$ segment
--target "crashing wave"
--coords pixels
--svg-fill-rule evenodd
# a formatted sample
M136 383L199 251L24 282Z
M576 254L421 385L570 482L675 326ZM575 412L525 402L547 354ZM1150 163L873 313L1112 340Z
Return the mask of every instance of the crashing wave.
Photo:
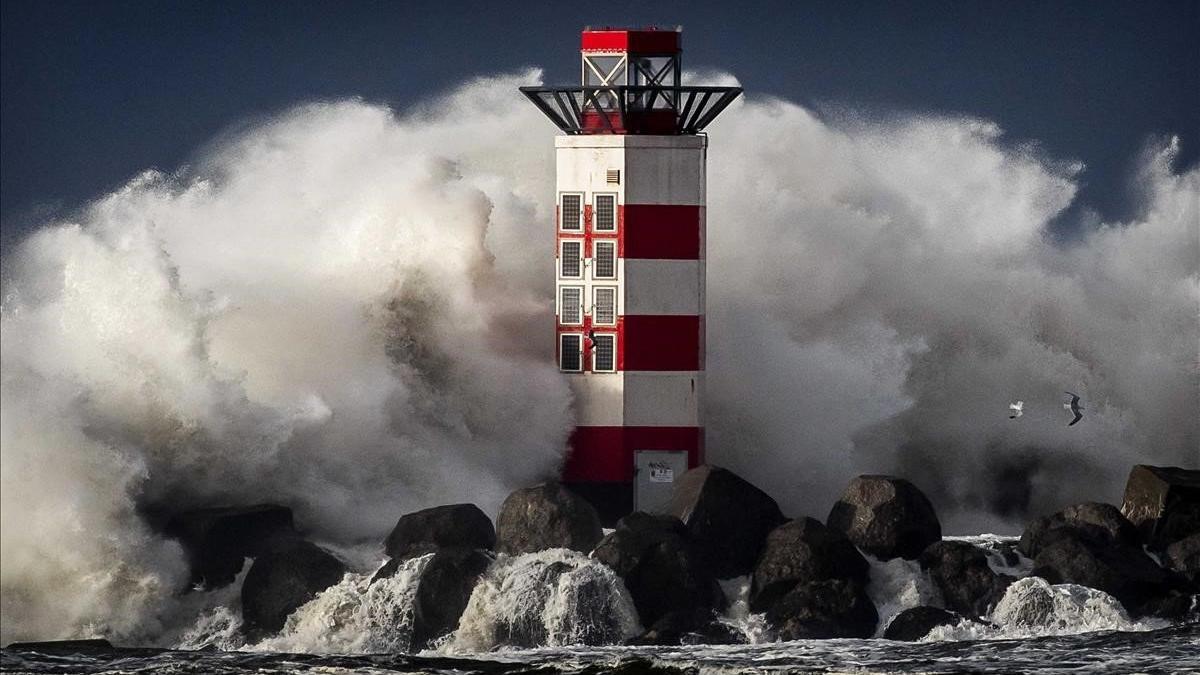
M527 648L545 646L592 645L618 644L640 632L636 611L623 583L612 570L580 553L562 548L515 556L500 556L476 586L455 633L442 648L450 653L483 652L505 647Z

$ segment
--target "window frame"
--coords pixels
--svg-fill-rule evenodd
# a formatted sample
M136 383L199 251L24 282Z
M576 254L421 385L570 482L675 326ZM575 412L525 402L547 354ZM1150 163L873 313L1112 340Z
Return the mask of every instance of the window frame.
M615 239L611 240L603 239L594 239L592 242L593 251L592 266L592 279L615 280L618 276L618 259L617 243ZM612 276L599 276L599 257L598 253L601 246L611 247L612 253Z
M559 240L558 275L560 279L568 279L579 280L584 279L586 265L585 263L584 238L564 238ZM565 247L568 243L578 246L578 274L571 276L566 275L564 271L565 253Z
M559 305L558 318L559 325L580 326L584 325L585 305L585 286L571 284L569 285L562 285L558 287L558 301ZM577 308L577 321L566 321L564 310L566 306L566 301L562 294L569 289L578 290L579 300Z
M617 325L617 317L619 316L618 299L618 287L609 285L597 285L593 287L592 304L592 310L593 324L601 326L613 326ZM600 322L597 309L600 305L598 298L601 291L611 291L612 295L612 322Z
M576 191L567 191L559 194L558 205L558 228L559 232L578 233L582 234L584 231L585 193ZM579 205L577 219L577 227L572 229L564 227L565 219L565 209L563 203L566 196L574 196L579 198Z
M612 374L617 372L618 360L617 342L618 338L616 332L593 332L594 338L599 338L603 337L611 339L612 343L612 365L611 369L600 369L597 365L599 350L596 344L598 340L593 340L591 352L591 371L595 373Z
M571 373L582 373L584 370L584 343L585 335L581 332L561 332L558 338L558 363L560 372ZM578 340L578 369L569 370L564 367L564 360L565 350L563 344L563 340L567 337L576 337Z
M614 192L593 193L593 208L592 227L593 231L598 233L613 234L617 233L618 229L618 195ZM598 226L599 222L599 204L600 198L612 197L612 225L611 229L602 229Z

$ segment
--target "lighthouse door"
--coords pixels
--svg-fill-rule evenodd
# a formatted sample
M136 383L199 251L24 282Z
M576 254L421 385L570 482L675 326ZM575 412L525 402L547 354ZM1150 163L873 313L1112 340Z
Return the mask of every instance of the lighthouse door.
M676 481L687 471L687 453L682 451L641 450L635 452L635 475L634 510L650 513L659 513L664 510L671 498Z

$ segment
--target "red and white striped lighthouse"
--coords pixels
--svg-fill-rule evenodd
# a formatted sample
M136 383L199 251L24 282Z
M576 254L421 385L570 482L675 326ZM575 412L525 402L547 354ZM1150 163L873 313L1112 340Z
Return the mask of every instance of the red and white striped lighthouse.
M581 86L521 88L564 134L557 137L556 280L556 354L560 370L569 374L576 402L577 422L562 480L596 505L607 523L635 509L654 512L669 498L675 477L704 461L705 275L706 137L699 132L742 92L739 88L680 85L680 32L673 30L586 29L582 34Z

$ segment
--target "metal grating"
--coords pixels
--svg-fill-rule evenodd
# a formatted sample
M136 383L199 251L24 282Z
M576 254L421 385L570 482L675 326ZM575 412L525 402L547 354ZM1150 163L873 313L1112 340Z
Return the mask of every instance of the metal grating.
M582 196L579 194L562 194L561 219L561 229L569 231L578 231L582 229L582 220L581 216L582 208Z
M568 372L582 372L582 335L578 334L562 334L560 337L560 370Z
M582 255L582 241L563 241L561 245L561 264L562 276L566 278L578 278L582 277L582 267L581 263Z
M608 169L606 173L606 182L609 184L619 184L621 171L618 169Z
M616 368L615 347L615 335L611 334L593 334L592 338L593 346L593 370L597 372L615 372Z
M594 242L595 254L594 278L608 279L612 279L616 277L616 247L615 242L603 242L598 241Z
M615 195L605 194L595 196L595 231L608 232L615 231L616 227L616 212L615 205L616 199Z
M593 310L593 316L596 324L609 325L614 325L616 322L616 289L612 287L595 287L595 302Z
M574 286L561 287L560 323L567 324L577 325L582 323L582 297L583 291L582 287Z

